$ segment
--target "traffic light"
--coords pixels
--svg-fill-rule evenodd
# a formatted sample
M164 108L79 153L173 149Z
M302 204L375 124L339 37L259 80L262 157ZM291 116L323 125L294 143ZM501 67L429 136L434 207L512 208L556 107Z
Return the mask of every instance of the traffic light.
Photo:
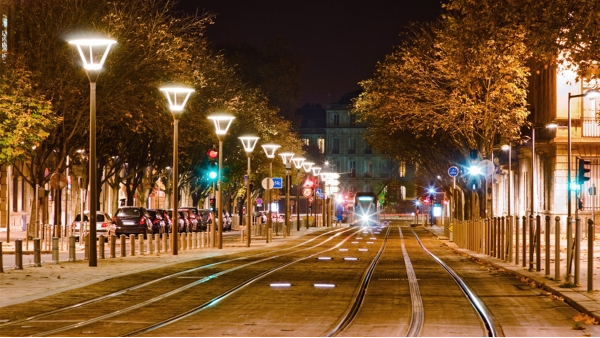
M210 210L213 211L215 210L215 198L210 198L209 200L210 206Z
M587 161L583 159L579 159L579 166L577 178L577 184L579 185L583 185L586 181L590 180L590 178L589 174L591 170L591 161Z
M214 149L209 149L206 154L207 154L209 162L209 175L210 179L215 179L218 175L218 165L217 161L218 155L218 151Z

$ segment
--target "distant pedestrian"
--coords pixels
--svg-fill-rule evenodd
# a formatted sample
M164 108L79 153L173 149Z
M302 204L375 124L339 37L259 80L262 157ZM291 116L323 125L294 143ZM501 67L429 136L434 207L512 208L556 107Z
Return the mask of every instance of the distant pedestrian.
M343 221L343 216L344 208L341 204L337 204L336 209L336 225L341 225L342 219Z

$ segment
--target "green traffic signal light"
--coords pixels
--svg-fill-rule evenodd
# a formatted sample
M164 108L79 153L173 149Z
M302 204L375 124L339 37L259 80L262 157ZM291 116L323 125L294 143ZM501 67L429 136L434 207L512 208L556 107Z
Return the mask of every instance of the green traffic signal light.
M209 174L210 179L215 179L217 176L217 172L215 171L210 171Z

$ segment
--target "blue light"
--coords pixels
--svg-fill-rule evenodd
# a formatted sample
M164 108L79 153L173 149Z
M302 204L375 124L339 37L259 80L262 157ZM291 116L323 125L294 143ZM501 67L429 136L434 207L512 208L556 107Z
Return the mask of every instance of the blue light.
M211 179L215 179L217 177L217 173L213 171L212 170L209 174L209 176Z

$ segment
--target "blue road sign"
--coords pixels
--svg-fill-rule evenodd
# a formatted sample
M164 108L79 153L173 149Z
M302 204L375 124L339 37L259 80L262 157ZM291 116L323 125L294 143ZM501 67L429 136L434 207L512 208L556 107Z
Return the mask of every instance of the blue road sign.
M459 168L455 166L451 166L448 170L448 172L449 176L454 177L456 177L459 173Z
M272 178L273 186L272 188L275 189L281 189L283 186L283 179L281 178Z

